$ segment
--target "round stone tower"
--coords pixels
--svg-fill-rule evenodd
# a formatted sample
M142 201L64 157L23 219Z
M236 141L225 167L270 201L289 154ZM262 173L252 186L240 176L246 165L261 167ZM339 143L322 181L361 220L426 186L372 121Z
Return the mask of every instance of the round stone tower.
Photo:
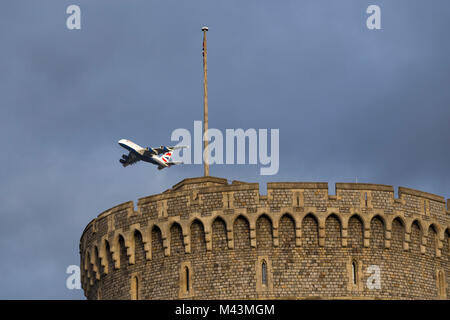
M393 186L352 183L337 183L335 195L328 195L328 183L267 183L267 195L259 195L259 184L234 181L230 184L224 178L202 177L183 180L163 193L139 199L136 210L132 201L121 204L102 213L87 225L80 240L81 272L82 285L87 299L295 299L312 298L335 299L345 298L394 299L449 299L448 275L450 270L449 252L450 218L449 201L440 196L401 187L395 199Z

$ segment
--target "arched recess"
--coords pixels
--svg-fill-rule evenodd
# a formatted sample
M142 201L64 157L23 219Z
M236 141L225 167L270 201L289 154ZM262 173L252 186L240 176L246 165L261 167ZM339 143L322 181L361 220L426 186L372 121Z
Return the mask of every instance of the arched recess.
M118 237L119 252L120 266L127 266L128 264L127 250L126 248L125 239L120 233Z
M227 235L226 224L224 220L220 217L218 217L213 221L212 226L212 250L216 252L219 251L223 251L227 249Z
M325 223L325 247L332 248L342 247L341 226L341 222L339 218L336 214L331 214L326 218Z
M130 299L133 300L139 300L141 299L140 294L140 287L141 285L139 277L136 275L132 275L130 283Z
M420 223L418 220L414 220L411 225L410 241L410 245L409 248L411 253L414 254L418 255L420 254L420 250L422 235L422 228Z
M164 258L164 251L162 235L160 228L158 226L154 225L151 232L151 245L152 259L156 260Z
M108 265L108 270L114 270L114 266L113 255L110 246L109 241L105 239L104 242L106 259L107 261L104 263Z
M403 245L405 238L405 225L404 221L400 217L396 217L392 222L391 229L391 248L394 250L402 251L403 249Z
M195 219L192 223L190 227L191 250L192 254L198 253L202 253L206 252L206 245L205 232L203 223L199 220Z
M362 218L357 214L353 214L355 215L351 216L348 222L348 245L349 247L354 249L358 249L363 247L364 226Z
M176 255L180 256L184 254L184 246L182 230L181 225L175 222L171 225L170 230L170 254L171 256Z
M450 262L450 228L447 228L444 233L444 238L442 252L442 256L446 259L449 264Z
M370 224L370 236L371 234L370 245L371 247L376 250L380 250L384 249L385 245L385 228L386 228L384 219L380 216L376 215L371 219Z
M263 214L257 219L256 224L256 238L257 248L258 250L265 249L269 249L273 247L273 236L272 222L269 217L265 214Z
M249 222L245 216L239 215L235 220L233 224L233 229L234 247L236 251L244 249L249 249L251 244L250 239L250 229Z
M126 266L128 263L127 251L126 244L126 240L122 233L117 231L114 234L110 249L112 254L112 260L114 264L114 269L119 269L123 266Z
M318 231L318 221L316 217L312 214L310 213L303 218L302 223L302 233L303 239L302 243L307 247L318 247L319 232Z
M285 214L280 218L279 225L279 239L280 247L283 249L288 248L286 249L294 248L296 243L295 225L295 221L293 217L289 214Z
M445 272L442 268L438 268L436 271L436 281L438 294L438 298L443 300L447 298L447 283L446 279Z
M426 244L426 252L428 256L432 258L436 256L436 252L438 240L438 229L436 225L432 224L428 227L428 232Z
M92 285L93 283L94 278L92 265L91 262L91 255L88 249L85 254L84 269L87 276L86 282L88 285Z
M99 250L97 246L95 246L94 249L94 259L96 275L96 279L99 280L103 274L103 268L101 264L101 258L100 260Z
M139 230L135 229L133 234L133 238L135 251L135 262L138 263L145 263L146 259L145 258L145 251L142 233Z

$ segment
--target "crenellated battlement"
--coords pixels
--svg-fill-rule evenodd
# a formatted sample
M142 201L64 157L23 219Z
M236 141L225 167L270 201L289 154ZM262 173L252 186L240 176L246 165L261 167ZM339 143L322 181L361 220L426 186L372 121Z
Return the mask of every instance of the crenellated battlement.
M334 195L328 195L328 183L314 182L276 182L267 184L267 195L259 194L259 184L236 181L230 183L225 179L213 177L202 177L184 180L162 193L138 199L136 211L132 201L121 204L103 212L86 226L80 241L83 287L88 297L92 296L91 291L102 278L124 268L135 268L136 264L168 261L176 256L179 262L195 264L197 255L204 255L205 264L214 263L217 246L235 256L240 249L253 260L262 259L258 253L263 253L268 261L291 250L301 252L312 246L316 249L314 255L322 256L335 247L337 260L353 253L362 256L372 250L378 250L376 254L412 254L434 259L444 259L448 269L448 256L450 221L449 201L440 196L400 186L397 199L392 186L373 184L351 183L336 183ZM255 288L256 296L249 293L249 297L278 297L289 295L275 292L259 292ZM153 293L153 298L204 297L208 291L202 294L169 296ZM142 249L142 257L137 257L138 247Z

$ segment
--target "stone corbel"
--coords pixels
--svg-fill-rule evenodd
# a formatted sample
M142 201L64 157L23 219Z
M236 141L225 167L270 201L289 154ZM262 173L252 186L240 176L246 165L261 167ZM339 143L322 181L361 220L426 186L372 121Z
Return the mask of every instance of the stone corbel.
M100 275L99 268L97 264L95 252L95 246L92 246L90 254L90 262L93 267L92 267L94 274L94 276L96 280L100 280Z
M206 250L208 251L212 251L212 234L210 226L204 226L205 239L206 243Z
M184 243L185 253L187 254L191 253L191 240L190 234L187 233L183 233L183 245ZM183 232L184 232L185 228L183 228Z
M422 233L421 242L420 248L421 254L425 254L426 252L427 237L424 233L423 235Z
M256 233L255 222L251 220L250 223L250 237L251 247L256 248Z
M233 231L232 229L228 229L228 223L227 225L227 238L228 248L230 249L234 249L234 236Z
M301 228L297 226L297 225L296 223L295 234L295 238L296 246L299 247L301 246L302 240L301 242L302 238L302 230Z
M364 242L363 244L365 248L368 248L370 245L370 238L371 236L370 229L365 229L364 232L364 237L363 242Z
M130 231L125 234L125 239L124 239L126 250L126 252L128 259L129 264L133 265L134 263L135 265L135 243L134 234L134 229L132 229L133 231Z
M403 244L403 249L406 251L408 251L410 247L411 239L411 233L406 230L405 234L405 238Z

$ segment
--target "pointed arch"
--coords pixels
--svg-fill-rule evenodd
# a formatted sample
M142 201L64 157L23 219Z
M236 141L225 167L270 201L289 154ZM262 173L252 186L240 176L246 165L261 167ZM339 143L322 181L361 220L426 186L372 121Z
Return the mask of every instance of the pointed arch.
M184 244L183 237L182 228L180 224L176 222L171 223L170 232L170 255L180 255L184 254Z
M114 263L113 256L110 245L109 241L106 239L104 239L105 256L106 258L105 264L109 265L108 266L108 270L114 270Z
M410 229L410 250L412 254L420 255L420 249L422 241L422 237L423 231L422 226L419 220L415 219L411 224Z
M194 219L191 224L190 227L191 250L192 254L198 253L202 253L206 252L206 246L205 231L203 223L198 219Z
M439 234L440 230L439 224L438 226L437 224L433 222L431 223L430 223L428 227L428 231L432 230L436 233Z
M380 215L374 215L371 220L370 223L370 246L375 249L384 249L385 243L385 230L386 226L384 218Z
M273 230L272 221L268 216L267 214L261 214L256 221L256 237L257 249L268 249L273 247Z
M405 229L407 224L405 219L404 217L400 215L397 215L391 218L391 226L394 221L397 221L397 223L400 223Z
M280 247L283 248L291 248L295 247L296 237L295 224L295 220L290 213L284 213L286 214L282 215L279 221L279 239Z
M122 234L119 234L117 239L118 243L119 256L120 262L120 266L125 266L128 264L127 251L126 247L125 238Z
M426 253L431 257L435 257L436 255L436 251L438 243L438 234L439 230L437 226L433 223L431 223L428 227L427 236Z
M222 251L226 249L227 249L227 233L226 224L222 217L218 216L214 220L212 224L212 250L215 251Z
M340 218L335 214L333 213L328 215L325 221L325 246L328 247L334 247L332 248L340 247L341 245L342 240L341 236L342 232L341 229L342 227Z
M353 214L348 221L348 244L350 248L362 248L363 246L364 226L364 222L360 215L358 214Z
M450 228L448 227L444 232L443 246L442 250L442 254L445 258L446 256L447 261L450 261Z
M358 219L362 226L363 230L364 230L366 226L365 227L366 222L364 218L361 214L357 213L355 213L350 216L349 221L353 218L354 218Z
M257 221L261 218L265 218L269 220L272 226L273 224L274 226L274 222L272 217L266 213L263 213L259 214L259 215L256 220Z
M114 265L114 269L120 269L122 265L127 265L122 263L124 262L127 263L126 240L125 236L120 232L122 231L116 231L113 237L113 238L110 249L111 248Z
M135 254L135 259L136 263L141 262L139 263L144 263L146 259L145 258L145 251L142 233L141 232L140 230L136 228L133 233L133 237Z
M141 299L140 294L140 286L141 286L139 277L135 274L131 276L130 291L130 296L131 300L139 300Z
M302 231L303 239L302 243L303 243L308 247L317 247L318 245L319 232L318 231L319 227L318 220L314 214L310 213L303 218L302 223Z
M391 231L391 248L393 249L397 249L398 251L402 251L403 249L403 245L405 238L405 222L403 218L399 216L397 216L392 220Z
M409 224L409 229L410 231L414 223L415 224L417 228L418 227L421 232L425 231L424 230L423 224L421 220L417 218L412 220L411 220Z
M233 225L234 247L234 248L238 250L241 249L249 249L251 244L250 239L250 225L248 219L243 215L238 215L234 221Z
M151 230L151 245L152 259L160 259L164 257L164 251L162 235L161 229L156 225L153 225L153 226Z

